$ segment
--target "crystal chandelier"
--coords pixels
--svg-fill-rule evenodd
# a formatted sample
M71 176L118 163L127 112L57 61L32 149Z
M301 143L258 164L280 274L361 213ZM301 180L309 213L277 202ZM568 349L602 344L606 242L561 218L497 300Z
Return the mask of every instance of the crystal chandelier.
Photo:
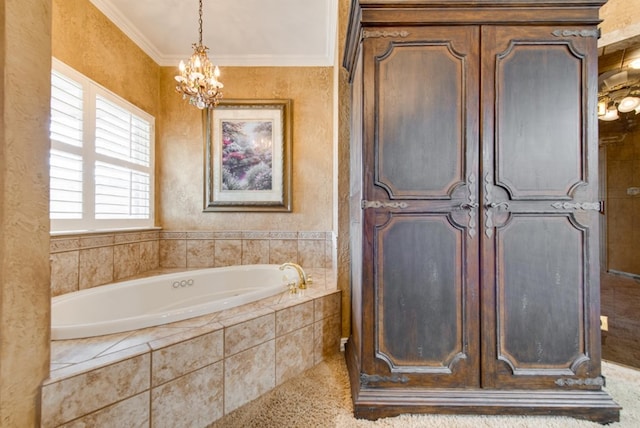
M192 45L194 52L186 64L181 60L179 66L180 74L175 76L177 82L176 91L182 94L183 99L188 99L190 104L202 109L216 106L222 96L221 90L224 86L218 79L220 72L219 68L211 63L206 53L209 48L202 44L202 0L199 0L199 42Z

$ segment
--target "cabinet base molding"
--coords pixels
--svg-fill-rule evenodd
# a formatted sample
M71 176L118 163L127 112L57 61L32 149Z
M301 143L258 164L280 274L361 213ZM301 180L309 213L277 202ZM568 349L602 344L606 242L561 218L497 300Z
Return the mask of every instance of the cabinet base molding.
M545 390L509 390L405 388L400 385L396 388L374 388L363 385L359 382L360 374L355 357L347 345L347 366L350 376L355 418L374 420L380 418L397 416L403 414L422 414L501 415L562 416L588 420L603 424L607 424L619 421L620 406L604 391L591 391L577 390L567 391Z

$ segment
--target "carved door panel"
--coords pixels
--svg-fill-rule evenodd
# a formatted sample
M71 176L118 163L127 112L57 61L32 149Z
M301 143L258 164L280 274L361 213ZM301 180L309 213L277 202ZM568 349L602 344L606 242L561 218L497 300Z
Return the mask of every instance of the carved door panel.
M596 57L591 34L540 27L525 28L486 27L482 29L483 84L481 97L483 101L482 146L483 159L482 194L482 276L483 386L499 388L592 388L600 382L599 361L598 311L598 277L597 154L586 142L594 141L595 123L595 82L588 77L596 75L587 56Z
M478 157L479 27L415 27L365 31L363 46L364 69L369 71L363 81L363 209L364 235L362 284L363 330L374 333L362 335L363 362L360 380L364 385L389 386L471 387L480 385L478 307L478 260L479 256L478 225Z

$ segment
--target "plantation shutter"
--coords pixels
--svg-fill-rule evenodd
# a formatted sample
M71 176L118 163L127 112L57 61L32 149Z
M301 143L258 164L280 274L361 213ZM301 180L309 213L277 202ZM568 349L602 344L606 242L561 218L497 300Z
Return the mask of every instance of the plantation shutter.
M150 163L150 123L134 115L125 109L99 95L96 98L96 152L100 159L95 162L95 219L140 218L150 218L150 173L137 166L148 168Z
M96 83L70 67L53 58L51 75L50 168L50 208L51 230L55 232L73 232L153 227L154 157L154 118L150 115Z
M53 70L51 78L51 111L50 136L52 147L50 154L50 219L81 219L83 214L83 160L82 156L83 138L83 89L81 84Z

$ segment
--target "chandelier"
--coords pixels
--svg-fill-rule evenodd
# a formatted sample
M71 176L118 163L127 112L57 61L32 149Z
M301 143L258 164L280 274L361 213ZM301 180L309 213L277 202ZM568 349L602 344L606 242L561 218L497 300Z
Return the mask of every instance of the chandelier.
M620 118L621 114L627 116L634 116L640 114L640 59L631 62L626 70L616 70L604 74L600 76L599 89L598 116L600 120L607 121L614 121Z
M199 40L197 44L193 43L194 52L191 56L186 64L180 60L179 67L180 74L175 76L177 82L176 91L182 94L183 99L188 99L189 103L200 109L215 107L223 96L221 91L223 84L217 79L220 75L220 69L212 64L207 55L208 48L202 44L202 0L199 0Z

